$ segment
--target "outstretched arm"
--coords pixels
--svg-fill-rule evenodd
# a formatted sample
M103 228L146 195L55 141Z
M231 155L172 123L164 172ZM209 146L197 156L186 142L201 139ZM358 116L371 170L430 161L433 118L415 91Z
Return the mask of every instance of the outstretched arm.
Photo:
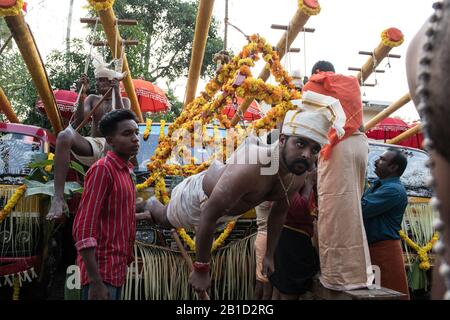
M252 185L247 182L255 180L255 174L259 175L259 166L237 165L229 165L224 172L214 188L208 200L203 208L199 225L197 230L196 243L196 261L194 264L194 271L191 273L189 281L196 291L204 291L208 289L210 285L209 268L210 254L217 220L223 215L232 214L231 210L241 199L245 194L249 192Z

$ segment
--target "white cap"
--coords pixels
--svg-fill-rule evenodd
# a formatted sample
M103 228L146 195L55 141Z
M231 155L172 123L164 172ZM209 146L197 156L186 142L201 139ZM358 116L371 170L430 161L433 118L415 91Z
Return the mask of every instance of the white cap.
M303 100L293 100L292 103L298 107L296 110L288 111L285 116L282 131L284 135L303 136L315 141L322 146L328 143L328 133L331 127L335 129L338 137L341 138L345 132L343 128L345 124L346 118L345 113L338 99L310 91L303 94Z
M293 71L292 71L290 75L292 78L292 82L295 86L295 87L299 88L303 88L303 82L302 78L303 78L300 70L298 69Z

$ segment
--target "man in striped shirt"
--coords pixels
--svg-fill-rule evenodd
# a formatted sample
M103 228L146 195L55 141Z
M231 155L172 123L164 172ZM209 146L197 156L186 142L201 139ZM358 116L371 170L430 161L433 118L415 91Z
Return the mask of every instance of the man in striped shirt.
M133 248L135 237L135 210L136 194L135 185L132 177L133 167L129 160L139 152L139 132L135 115L130 110L119 109L106 114L99 123L99 129L112 149L106 156L94 163L86 174L83 194L73 226L73 235L78 253L77 263L81 271L81 283L83 287L82 295L83 299L120 299L120 287L124 284L128 265L133 259Z

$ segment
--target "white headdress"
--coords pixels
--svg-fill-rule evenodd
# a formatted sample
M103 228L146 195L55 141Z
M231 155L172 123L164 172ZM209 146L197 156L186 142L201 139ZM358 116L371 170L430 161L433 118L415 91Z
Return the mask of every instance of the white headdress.
M282 131L283 134L289 135L304 136L317 142L322 146L328 143L328 133L331 127L335 129L338 137L341 138L345 132L343 128L345 124L346 118L345 113L339 101L335 98L310 91L303 94L303 100L294 100L291 102L299 108L295 110L288 111L285 116Z
M292 71L292 73L290 74L292 78L292 83L298 88L302 88L303 86L303 81L301 71L297 69L297 70Z
M95 69L95 71L94 69L95 78L108 78L109 80L113 80L114 78L121 79L123 78L125 73L121 73L108 68L109 67L111 67L111 65L114 61L107 63L103 60L102 56L101 56L97 54L93 54L93 57L92 62Z

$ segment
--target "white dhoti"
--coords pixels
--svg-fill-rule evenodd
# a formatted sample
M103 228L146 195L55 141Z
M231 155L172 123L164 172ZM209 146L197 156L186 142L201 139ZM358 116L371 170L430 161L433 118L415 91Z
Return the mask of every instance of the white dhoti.
M199 225L202 209L208 199L208 198L203 189L203 179L207 171L204 171L200 173L189 177L180 183L172 190L171 199L167 207L167 217L172 226L176 228L194 229ZM236 219L240 216L224 216L219 218L217 222L218 224L230 221L231 220Z
M318 167L318 206L319 210L318 225L318 234L321 274L320 281L324 287L335 290L350 290L369 286L373 280L371 269L370 255L363 223L361 204L361 198L363 193L368 157L368 144L366 135L358 131L352 135L334 146L329 160L320 159Z

